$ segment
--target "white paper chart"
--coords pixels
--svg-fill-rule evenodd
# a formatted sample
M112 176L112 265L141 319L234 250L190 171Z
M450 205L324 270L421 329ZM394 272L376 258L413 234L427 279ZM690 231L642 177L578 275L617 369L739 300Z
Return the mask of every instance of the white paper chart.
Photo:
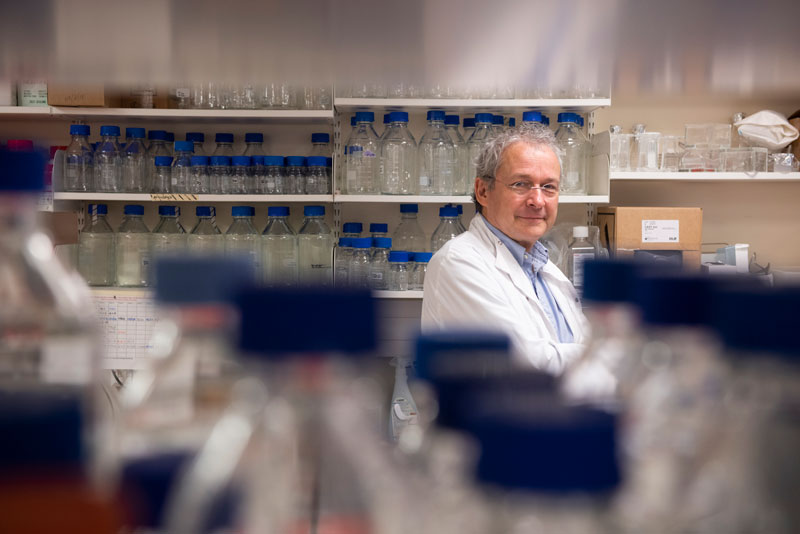
M104 367L108 369L141 369L152 337L153 328L157 321L154 312L153 298L147 290L110 290L94 290L93 295L98 315L103 325L104 333L105 354Z

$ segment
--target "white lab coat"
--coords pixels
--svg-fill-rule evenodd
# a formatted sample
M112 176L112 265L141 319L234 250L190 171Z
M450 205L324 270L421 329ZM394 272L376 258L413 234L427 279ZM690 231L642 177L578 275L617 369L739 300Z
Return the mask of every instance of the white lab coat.
M564 274L550 260L542 269L543 280L547 283L574 336L574 343L560 343L555 330L546 315L529 279L510 251L486 225L482 216L478 214L472 220L468 231L447 242L431 259L425 277L421 324L423 332L455 328L501 329L511 336L514 357L536 368L554 374L559 374L584 351L589 333L588 323L582 312L576 291Z

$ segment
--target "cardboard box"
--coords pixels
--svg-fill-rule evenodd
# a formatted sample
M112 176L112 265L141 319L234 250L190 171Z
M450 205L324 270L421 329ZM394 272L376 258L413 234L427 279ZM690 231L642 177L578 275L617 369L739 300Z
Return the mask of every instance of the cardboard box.
M607 247L612 257L625 258L642 258L658 262L679 263L688 267L699 268L701 262L702 208L642 207L597 207L597 224L600 230L600 240L602 245Z
M142 86L127 88L122 91L121 101L120 106L124 108L140 108L144 107L158 109L168 109L168 89L144 85ZM152 106L142 106L142 100L152 100Z
M62 84L50 82L48 85L48 104L52 106L72 106L95 107L120 107L120 102L119 93L114 91L102 84Z

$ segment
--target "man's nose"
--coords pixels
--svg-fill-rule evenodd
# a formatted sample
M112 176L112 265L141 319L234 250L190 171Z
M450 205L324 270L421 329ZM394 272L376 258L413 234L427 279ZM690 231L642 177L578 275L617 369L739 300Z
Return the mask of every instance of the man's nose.
M527 197L527 205L535 207L543 207L545 203L545 196L543 191L539 188L532 188Z

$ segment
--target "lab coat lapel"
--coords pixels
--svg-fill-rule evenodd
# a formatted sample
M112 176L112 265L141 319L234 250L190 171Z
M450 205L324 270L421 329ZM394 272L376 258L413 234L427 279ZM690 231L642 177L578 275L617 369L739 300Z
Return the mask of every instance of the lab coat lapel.
M580 306L577 295L572 285L552 263L548 262L543 269L542 273L546 282L552 289L552 293L558 306L562 312L569 327L575 337L574 342L578 343L583 342L576 333L584 332L584 325L578 323L580 320L580 314L576 313L576 309Z

